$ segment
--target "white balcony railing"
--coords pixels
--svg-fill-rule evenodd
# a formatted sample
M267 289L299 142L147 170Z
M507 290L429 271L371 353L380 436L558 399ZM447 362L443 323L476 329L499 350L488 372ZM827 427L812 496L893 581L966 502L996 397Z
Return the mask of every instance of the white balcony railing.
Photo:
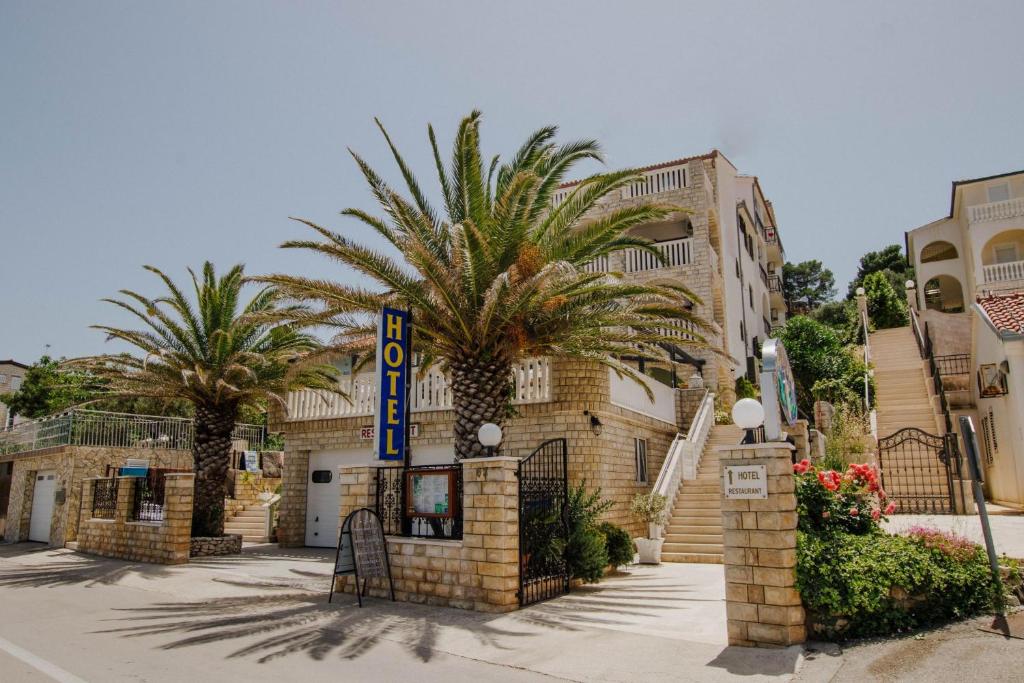
M983 204L968 207L968 219L970 223L986 222L1024 216L1024 196L1003 201Z
M653 245L657 251L661 253L664 260L660 260L652 253L637 249L628 249L623 251L624 261L624 272L631 273L692 264L692 238L683 238L662 242L658 242Z
M600 256L584 265L584 271L591 273L607 273L610 269L610 264L609 255Z
M376 392L375 374L371 372L357 375L341 381L342 390L349 395L349 401L339 395L307 390L289 393L287 405L289 420L301 420L365 416L374 415ZM551 400L551 367L549 359L527 359L515 365L511 374L515 387L513 404L543 403ZM425 412L451 409L453 404L450 384L439 368L435 367L422 376L417 375L413 384L410 408L412 412Z
M620 377L614 370L609 369L610 387L610 400L612 404L653 418L674 425L676 424L675 400L676 390L652 378L645 378L645 383L652 391L654 399L649 398L643 388L632 379L625 376Z
M634 198L687 188L687 168L685 163L680 165L657 169L643 173L641 180L622 189L622 198L627 199Z
M983 276L985 284L1020 280L1024 280L1024 261L1016 261L1012 262L988 265L983 265Z

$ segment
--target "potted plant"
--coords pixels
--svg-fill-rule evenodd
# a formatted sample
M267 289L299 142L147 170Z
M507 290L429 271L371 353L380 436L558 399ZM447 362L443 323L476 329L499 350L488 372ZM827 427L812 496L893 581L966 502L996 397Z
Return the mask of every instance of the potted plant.
M634 517L639 521L647 524L649 537L636 539L640 564L660 564L661 549L665 539L660 538L660 528L664 521L665 516L666 498L660 494L652 493L639 493L633 499L631 505L631 511Z

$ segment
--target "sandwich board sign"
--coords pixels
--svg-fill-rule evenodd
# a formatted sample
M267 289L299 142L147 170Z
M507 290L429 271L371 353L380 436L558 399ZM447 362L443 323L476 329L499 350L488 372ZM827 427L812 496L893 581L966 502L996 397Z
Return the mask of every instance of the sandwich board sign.
M329 604L333 599L336 577L351 575L355 577L355 591L360 608L368 586L368 580L372 578L387 579L391 600L395 600L393 581L391 576L387 545L380 519L374 511L368 508L360 508L347 515L341 527L329 597Z

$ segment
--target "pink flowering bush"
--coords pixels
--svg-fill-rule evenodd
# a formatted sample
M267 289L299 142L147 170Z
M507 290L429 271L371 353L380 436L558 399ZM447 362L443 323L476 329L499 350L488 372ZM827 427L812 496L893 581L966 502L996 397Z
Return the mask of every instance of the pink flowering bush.
M819 470L809 460L805 459L794 465L795 489L797 498L800 530L817 534L839 531L856 534L865 534L878 531L880 522L895 511L895 504L887 501L887 496L881 486L877 468L867 464L851 464L844 473L834 470Z
M941 530L937 528L915 525L905 531L906 536L927 548L939 551L956 560L963 561L969 560L982 550L980 545L966 538L951 532Z

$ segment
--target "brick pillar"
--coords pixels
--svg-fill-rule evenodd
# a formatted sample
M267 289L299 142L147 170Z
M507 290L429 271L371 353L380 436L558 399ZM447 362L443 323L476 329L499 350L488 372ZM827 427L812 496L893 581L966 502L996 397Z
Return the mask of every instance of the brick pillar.
M92 518L92 512L94 500L94 482L101 477L91 477L83 480L82 485L79 526L85 521Z
M722 509L727 614L729 644L747 646L787 646L803 642L806 638L804 610L796 586L796 539L797 517L791 459L793 447L785 442L719 447L722 468L731 465L765 465L768 495L766 499L726 499L723 492Z
M308 479L309 451L288 450L285 456L282 474L282 496L279 510L278 531L278 542L281 547L300 547L305 545L305 529Z
M194 489L194 473L167 473L165 477L164 510L164 518L163 527L167 528L162 539L164 543L164 564L181 564L189 561Z
M120 525L127 523L131 507L135 483L135 477L125 476L117 476L117 499L115 515L115 524Z
M677 427L680 432L686 432L693 420L704 396L706 389L702 388L691 389L687 388L680 388L675 392L676 400L676 405ZM689 366L681 366L685 369ZM683 382L687 378L681 378Z

